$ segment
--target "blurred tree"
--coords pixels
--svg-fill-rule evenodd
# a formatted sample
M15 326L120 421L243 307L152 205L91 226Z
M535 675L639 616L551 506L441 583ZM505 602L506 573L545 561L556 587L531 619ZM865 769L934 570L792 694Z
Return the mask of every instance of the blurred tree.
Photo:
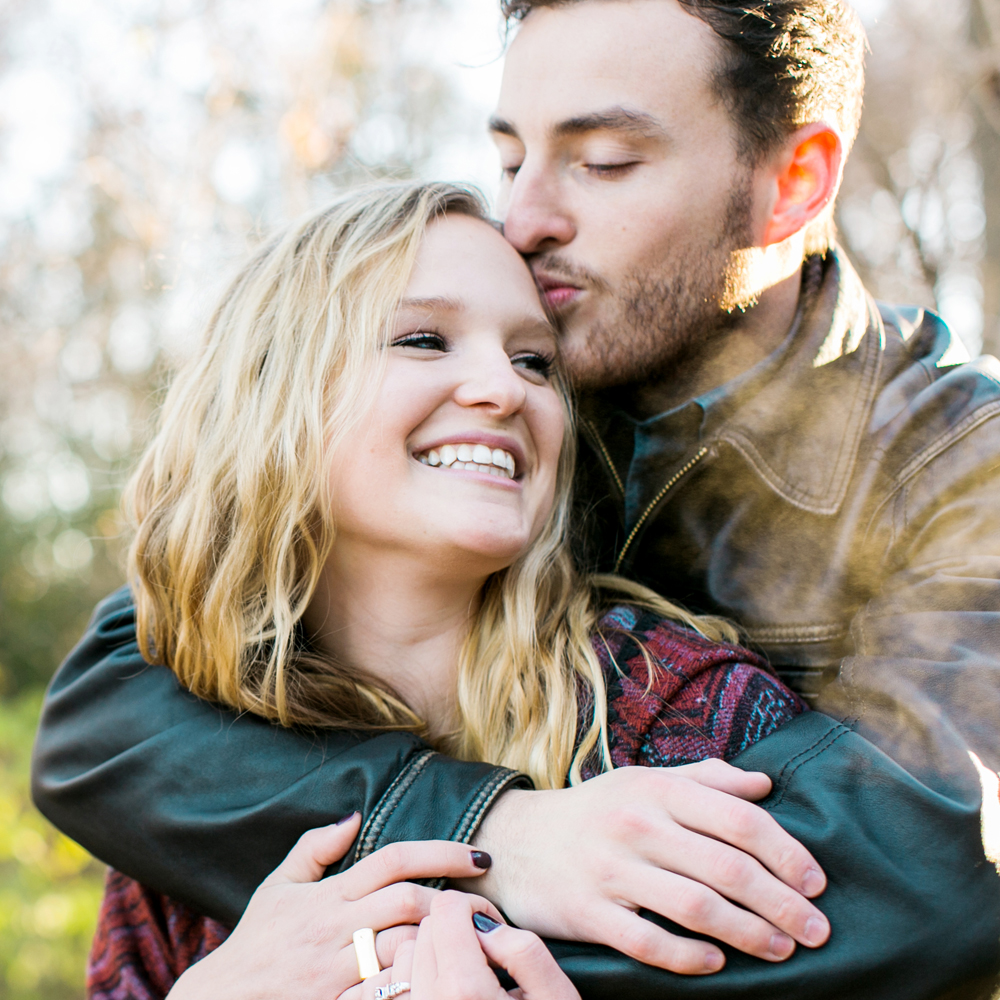
M302 211L344 184L382 173L411 174L468 121L425 40L448 6L435 0L296 0L292 3L174 0L42 0L5 6L0 13L0 318L0 662L5 665L0 690L9 694L45 681L84 626L89 607L122 581L117 494L167 375L197 339L200 318L232 262L272 224Z
M1000 270L1000 173L997 166L997 132L989 125L996 101L996 82L989 83L1000 62L996 32L998 0L865 0L856 4L867 24L871 46L865 107L860 134L848 165L838 213L843 241L875 296L892 301L911 302L938 309L972 354L1000 348Z
M103 870L85 851L57 832L32 809L27 793L29 753L41 695L37 693L0 703L0 998L7 1000L71 1000L82 996L85 962L103 886Z

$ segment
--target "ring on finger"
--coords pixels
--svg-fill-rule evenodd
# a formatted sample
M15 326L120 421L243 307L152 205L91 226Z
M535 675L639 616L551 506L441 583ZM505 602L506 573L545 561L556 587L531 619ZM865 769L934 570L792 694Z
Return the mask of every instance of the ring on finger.
M397 981L381 987L377 988L374 995L375 1000L392 1000L402 994L410 991L411 987L409 982L405 982Z
M360 928L353 933L353 943L358 964L359 973L362 981L378 974L381 970L376 951L374 930L370 928Z

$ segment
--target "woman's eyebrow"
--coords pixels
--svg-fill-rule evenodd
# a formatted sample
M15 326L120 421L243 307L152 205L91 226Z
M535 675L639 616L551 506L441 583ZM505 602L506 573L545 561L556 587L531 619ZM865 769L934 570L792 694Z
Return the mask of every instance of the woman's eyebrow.
M463 303L456 299L444 296L405 298L400 302L400 307L423 310L461 311L464 307Z

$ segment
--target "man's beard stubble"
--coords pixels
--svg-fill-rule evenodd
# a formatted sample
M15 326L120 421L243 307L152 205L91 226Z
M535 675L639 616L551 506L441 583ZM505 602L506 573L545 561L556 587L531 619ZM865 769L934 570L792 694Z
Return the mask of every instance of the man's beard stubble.
M585 344L574 350L567 345L562 358L576 388L590 390L669 380L715 345L716 340L739 323L744 312L756 303L748 251L752 241L750 173L745 174L734 187L722 219L710 243L677 247L653 270L634 270L616 291L595 276L587 275L587 283L604 291L611 315L590 327ZM547 271L566 274L565 266L554 253L549 261L544 254L532 261Z

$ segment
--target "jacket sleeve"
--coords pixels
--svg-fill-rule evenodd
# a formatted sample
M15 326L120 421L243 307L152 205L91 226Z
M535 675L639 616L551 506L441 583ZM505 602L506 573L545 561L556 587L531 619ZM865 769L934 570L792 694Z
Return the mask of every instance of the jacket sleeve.
M945 795L928 788L855 732L818 712L804 712L732 760L733 765L769 774L774 789L762 805L794 836L807 846L828 874L828 889L815 901L831 921L832 936L819 950L799 947L788 961L773 964L742 954L723 944L727 966L710 976L681 976L640 964L604 947L564 942L547 942L585 1000L686 1000L988 1000L995 995L1000 964L1000 877L984 856L980 835L979 789ZM690 933L655 914L642 915L686 937Z
M991 769L1000 770L1000 463L996 443L1000 428L1000 401L995 401L947 424L947 433L910 459L909 468L894 469L894 488L871 518L862 552L882 583L877 593L862 606L851 623L852 654L842 662L837 679L822 691L815 706L850 725L927 783L944 788L976 780L967 756L970 749ZM896 443L900 452L913 454L904 440Z
M207 915L231 924L238 920L255 887L278 864L304 830L329 823L357 809L363 814L362 831L344 866L388 843L416 839L470 840L495 797L511 786L531 787L527 777L493 765L461 762L436 753L413 734L306 733L279 727L257 717L223 710L188 694L167 668L145 664L136 643L134 607L126 587L99 604L86 634L55 675L46 698L33 756L32 791L36 805L54 824L109 865Z

